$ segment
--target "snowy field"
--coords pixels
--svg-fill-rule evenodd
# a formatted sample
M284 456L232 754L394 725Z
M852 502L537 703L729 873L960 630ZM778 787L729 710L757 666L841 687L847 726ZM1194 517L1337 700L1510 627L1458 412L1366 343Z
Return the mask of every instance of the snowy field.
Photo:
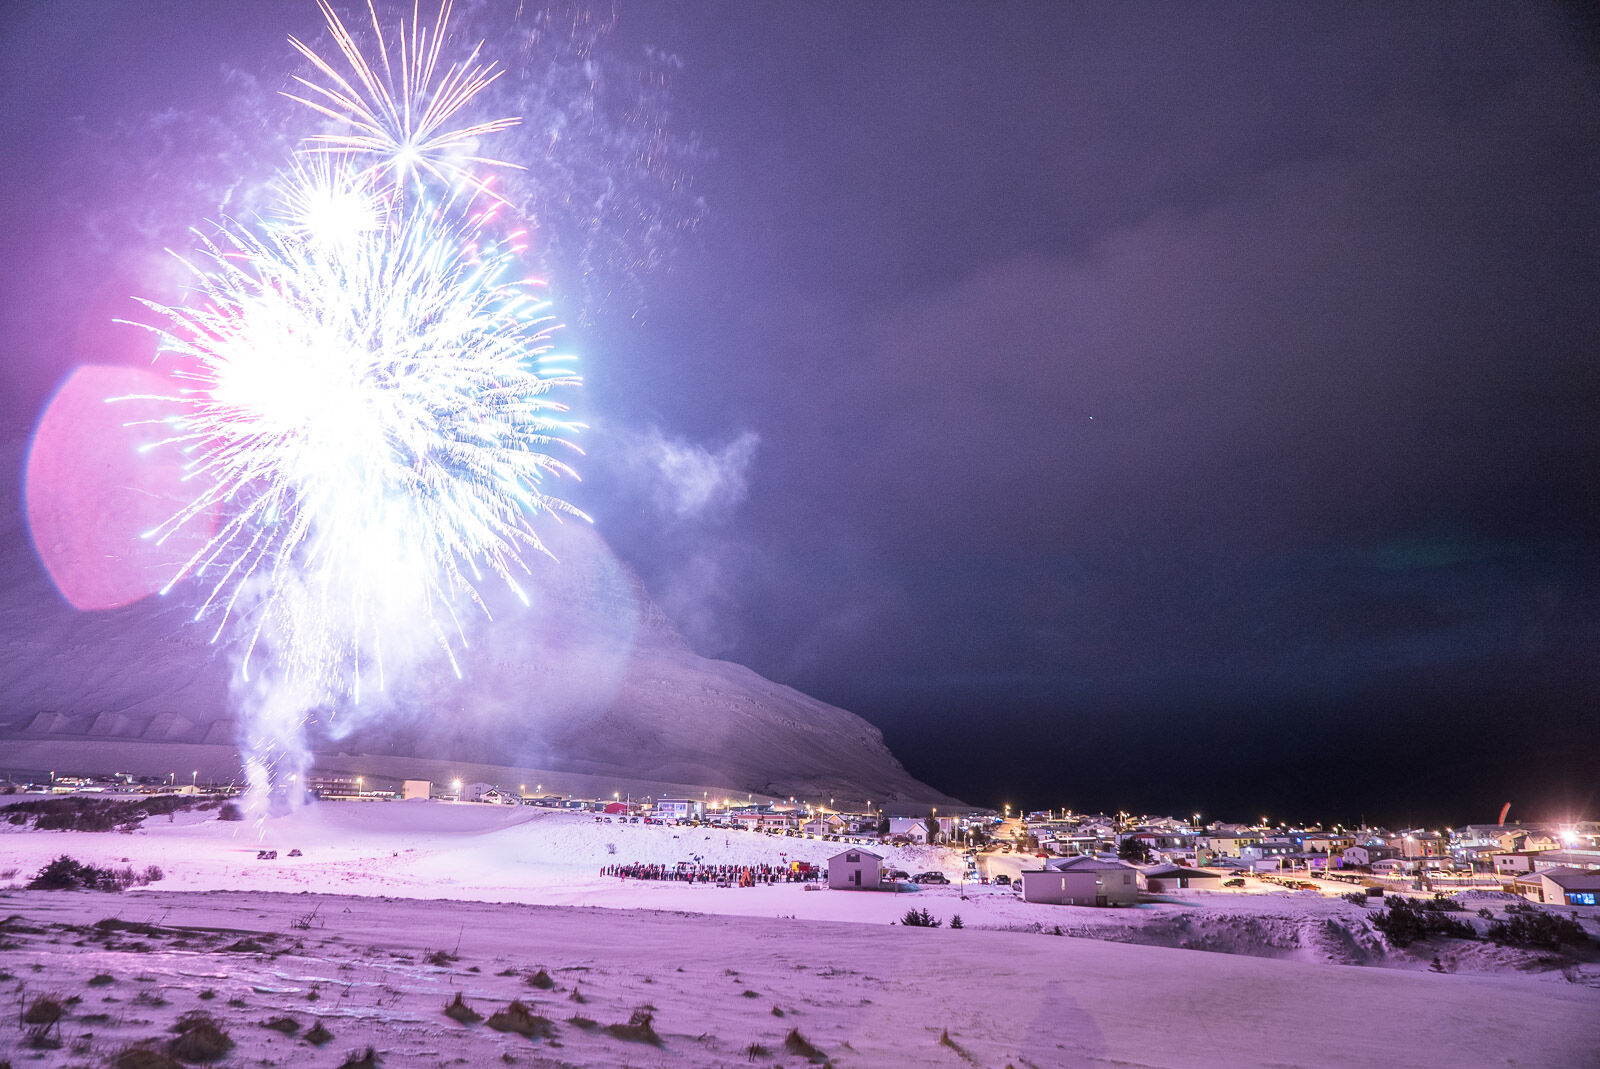
M20 1009L42 994L65 1008L44 1039L60 1048L32 1050L15 1014L0 1029L0 1058L18 1066L110 1065L129 1043L170 1039L181 1014L210 1012L235 1044L220 1065L339 1066L371 1045L386 1066L673 1066L835 1064L961 1066L1459 1065L1600 1066L1600 978L1592 959L1555 968L1538 954L1455 940L1399 952L1386 949L1360 907L1313 893L1212 894L1118 911L1032 905L995 886L939 887L901 894L626 881L598 875L602 865L701 859L706 865L824 861L840 844L743 832L596 822L592 814L422 802L322 804L257 827L190 812L155 818L134 834L24 831L0 825L0 871L19 884L59 853L97 864L162 867L163 881L127 894L0 891L0 993ZM956 873L955 855L931 847L886 851L893 867ZM914 904L946 923L932 930L890 924ZM516 999L530 1011L498 1018L540 1038L489 1027ZM443 1013L458 991L479 1022ZM317 1047L303 1037L319 1023L332 1037Z

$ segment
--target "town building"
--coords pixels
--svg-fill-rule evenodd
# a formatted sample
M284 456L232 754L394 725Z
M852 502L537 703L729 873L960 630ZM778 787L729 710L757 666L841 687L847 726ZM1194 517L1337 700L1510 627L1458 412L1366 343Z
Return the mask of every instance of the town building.
M854 848L835 855L828 859L828 886L833 889L860 890L878 890L882 876L882 857L869 850Z
M1116 906L1137 904L1139 889L1139 871L1125 862L1104 860L1088 857L1051 859L1042 870L1025 870L1021 873L1023 886L1022 894L1025 901L1052 904L1099 906Z

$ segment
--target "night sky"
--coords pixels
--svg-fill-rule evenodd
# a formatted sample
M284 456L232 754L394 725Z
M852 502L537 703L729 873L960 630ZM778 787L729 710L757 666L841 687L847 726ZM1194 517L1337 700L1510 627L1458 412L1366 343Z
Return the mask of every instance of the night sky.
M550 148L524 178L546 225L544 256L588 383L586 484L574 496L702 654L735 660L872 720L914 775L975 804L1427 823L1490 821L1507 800L1522 819L1600 812L1600 50L1587 9L1539 5L759 4L650 1L537 15L510 4L465 5L527 107L527 142ZM110 322L170 285L185 228L248 205L248 179L282 160L290 32L314 40L321 21L311 1L16 3L0 14L0 137L8 163L0 216L0 332L6 437L23 440L54 387L77 363L147 363L149 339ZM6 487L7 538L22 538L13 476Z

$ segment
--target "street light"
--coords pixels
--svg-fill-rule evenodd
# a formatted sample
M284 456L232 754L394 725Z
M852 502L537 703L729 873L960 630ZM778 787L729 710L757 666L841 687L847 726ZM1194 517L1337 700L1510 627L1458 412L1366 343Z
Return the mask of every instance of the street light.
M451 782L456 794L456 798L455 800L459 802L461 800L462 782L460 779L456 779Z
M197 770L192 771L191 786L193 787L197 786Z

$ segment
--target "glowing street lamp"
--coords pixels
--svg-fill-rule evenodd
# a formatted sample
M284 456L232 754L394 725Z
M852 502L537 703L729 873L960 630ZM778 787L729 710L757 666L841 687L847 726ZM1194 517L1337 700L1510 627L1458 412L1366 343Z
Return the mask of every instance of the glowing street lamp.
M455 800L459 802L461 800L462 782L460 779L456 779L451 782L457 798Z

